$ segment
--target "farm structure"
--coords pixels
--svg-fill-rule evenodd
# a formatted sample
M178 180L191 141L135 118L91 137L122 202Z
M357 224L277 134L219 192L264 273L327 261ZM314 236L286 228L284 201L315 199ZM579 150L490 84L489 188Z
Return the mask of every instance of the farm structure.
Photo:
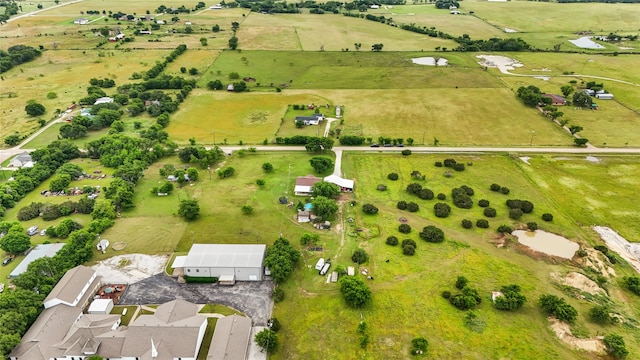
M562 106L566 105L567 101L566 98L563 97L559 95L553 94L542 94L542 96L546 98L550 98L552 102L551 105L558 106Z
M307 175L302 177L297 177L294 189L294 194L298 196L312 196L312 189L313 185L317 183L322 181L322 179L311 175Z
M171 268L183 268L183 272L185 276L196 277L214 277L220 279L224 279L228 282L241 281L259 281L263 280L264 269L263 264L266 249L266 245L262 244L257 245L241 244L193 244L187 256L177 256Z
M345 179L334 174L328 176L324 178L324 181L327 182L332 183L340 187L341 191L344 192L352 192L354 189L354 181L349 179Z

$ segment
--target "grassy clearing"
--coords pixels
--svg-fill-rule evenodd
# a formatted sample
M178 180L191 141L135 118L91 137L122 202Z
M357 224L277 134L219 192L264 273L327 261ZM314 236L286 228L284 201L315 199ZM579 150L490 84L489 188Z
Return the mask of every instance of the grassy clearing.
M219 314L227 316L235 314L243 316L245 315L241 312L229 307L219 304L206 304L200 309L199 313L208 313Z
M241 30L238 36L240 49L255 50L273 46L280 50L287 50L320 51L321 47L326 51L340 51L344 49L355 50L354 43L362 43L362 52L370 52L372 45L376 43L384 44L383 50L396 51L412 51L431 50L438 46L452 48L456 46L452 40L446 40L409 32L386 25L363 19L331 14L318 15L308 14L289 14L267 15L251 13L242 24ZM261 36L254 37L258 32L254 30L244 33L242 29L251 27L272 28L265 32L277 35L270 41L271 45L266 45L253 40L260 40ZM283 28L291 28L297 37L298 43L290 30L279 30ZM281 48L275 45L282 42Z
M418 213L412 214L395 210L395 201L410 198L402 189L411 181L408 177L411 170L420 170L428 176L425 185L437 192L467 183L476 190L475 200L487 197L498 210L499 218L490 221L493 229L499 224L512 222L505 216L504 195L489 192L488 186L492 181L507 184L512 190L509 198L528 198L536 205L534 213L526 216L522 221L538 220L540 213L549 211L557 215L553 223L539 223L544 229L557 232L579 241L591 241L593 236L589 231L576 225L563 203L550 200L550 193L529 181L527 171L520 170L518 161L505 156L455 157L460 161L473 161L473 166L449 179L441 176L442 168L433 167L433 161L442 160L443 156L376 156L348 153L343 160L347 174L357 174L357 194L359 205L368 202L376 204L381 210L377 216L367 216L360 213L360 207L343 209L347 213L355 213L356 225L370 232L374 224L379 228L370 239L348 237L344 249L365 248L372 258L360 268L367 268L375 281L366 280L373 292L373 303L362 311L349 309L338 294L338 285L309 280L318 275L301 264L293 279L283 286L288 297L275 308L275 316L282 320L281 337L288 339L273 357L277 359L301 359L311 357L346 359L359 358L370 359L379 358L400 359L407 358L411 339L422 335L430 341L429 356L443 358L503 358L590 359L591 355L573 350L561 343L550 330L546 320L534 303L540 294L550 293L567 298L550 277L551 272L575 271L571 265L551 265L520 254L509 247L501 250L492 244L493 231L463 230L459 225L462 218L481 218L478 208L467 210L454 209L449 219L435 219L429 206L436 202L415 199L422 207ZM463 323L465 313L456 309L439 295L444 290L455 290L453 284L457 275L465 275L481 293L484 302L475 312L485 325L481 334L466 328ZM523 309L513 314L496 311L490 304L490 291L511 283L518 283L529 300ZM444 228L448 240L442 244L429 244L419 239L416 232L429 223ZM389 235L415 239L419 245L414 257L403 256L399 248L385 245L384 240ZM356 325L361 319L367 320L371 342L365 351L360 348ZM582 315L573 328L589 337L603 329L588 323ZM396 231L399 216L406 217L415 230L406 236ZM638 346L631 329L616 327L615 331L624 333L628 349ZM587 302L569 298L569 302L584 314L591 305ZM392 170L402 175L398 182L387 181L386 174ZM639 315L633 306L621 306L622 311L631 317ZM387 192L376 191L375 186L381 182L390 186ZM345 266L349 263L343 258L334 262ZM627 274L629 269L623 266L615 270ZM310 327L315 331L301 331Z
M123 316L121 316L121 325L126 326L129 324L132 319L134 314L136 311L138 307L136 306L123 306L117 305L112 308L111 314L123 315L122 314L123 310L127 308L127 314Z
M115 50L107 51L89 52L61 50L57 51L46 51L36 60L16 67L3 74L4 78L3 85L0 91L0 111L2 115L0 119L0 139L16 131L26 135L39 127L38 121L39 117L33 118L27 116L23 109L27 101L33 99L44 105L48 111L41 118L48 119L53 118L55 109L65 110L68 106L86 95L86 89L89 85L89 79L93 77L102 78L107 77L115 79L117 86L130 82L129 78L133 72L146 70L154 64L156 60L166 56L167 51L134 51L128 52ZM55 92L58 97L54 99L47 99L48 92ZM110 93L116 89L107 89L106 93Z

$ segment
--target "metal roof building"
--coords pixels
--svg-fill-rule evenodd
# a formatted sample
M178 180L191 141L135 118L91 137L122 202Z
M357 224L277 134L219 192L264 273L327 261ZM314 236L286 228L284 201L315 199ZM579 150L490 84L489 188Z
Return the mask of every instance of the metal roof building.
M36 245L14 270L10 273L9 277L14 278L25 272L27 269L29 264L37 259L45 257L52 257L66 244L62 243L55 243L53 244L42 244Z
M180 267L184 268L184 275L194 277L216 277L216 278L233 276L235 281L259 281L263 279L263 265L266 249L266 245L262 244L258 245L242 244L193 244L187 256L181 257L177 257L172 266L173 268Z

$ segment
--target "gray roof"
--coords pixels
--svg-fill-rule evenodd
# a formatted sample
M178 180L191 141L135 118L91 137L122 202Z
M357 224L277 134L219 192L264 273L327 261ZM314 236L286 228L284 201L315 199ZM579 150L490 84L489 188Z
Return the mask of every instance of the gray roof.
M215 329L207 357L207 360L244 360L249 342L251 330L251 319L234 314L217 320Z
M80 265L67 271L45 299L45 302L56 298L68 303L73 303L78 295L96 272L93 269Z
M32 159L31 155L27 152L26 151L18 155L13 159L16 160L17 160L23 163L25 162L32 161Z
M193 244L190 250L184 265L186 267L237 267L242 268L261 267L265 256L266 245L262 244L257 245L241 244Z
M62 243L56 243L52 244L41 244L36 246L20 263L9 275L12 279L23 273L27 270L29 264L35 260L40 258L47 257L52 257L66 244Z

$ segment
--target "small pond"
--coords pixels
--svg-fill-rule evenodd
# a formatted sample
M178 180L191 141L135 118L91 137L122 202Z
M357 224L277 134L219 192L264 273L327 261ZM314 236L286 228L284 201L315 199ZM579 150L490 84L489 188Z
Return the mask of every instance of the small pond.
M518 238L518 242L529 247L534 250L550 255L564 258L571 259L579 248L578 244L564 237L541 230L532 231L516 230L511 234Z

